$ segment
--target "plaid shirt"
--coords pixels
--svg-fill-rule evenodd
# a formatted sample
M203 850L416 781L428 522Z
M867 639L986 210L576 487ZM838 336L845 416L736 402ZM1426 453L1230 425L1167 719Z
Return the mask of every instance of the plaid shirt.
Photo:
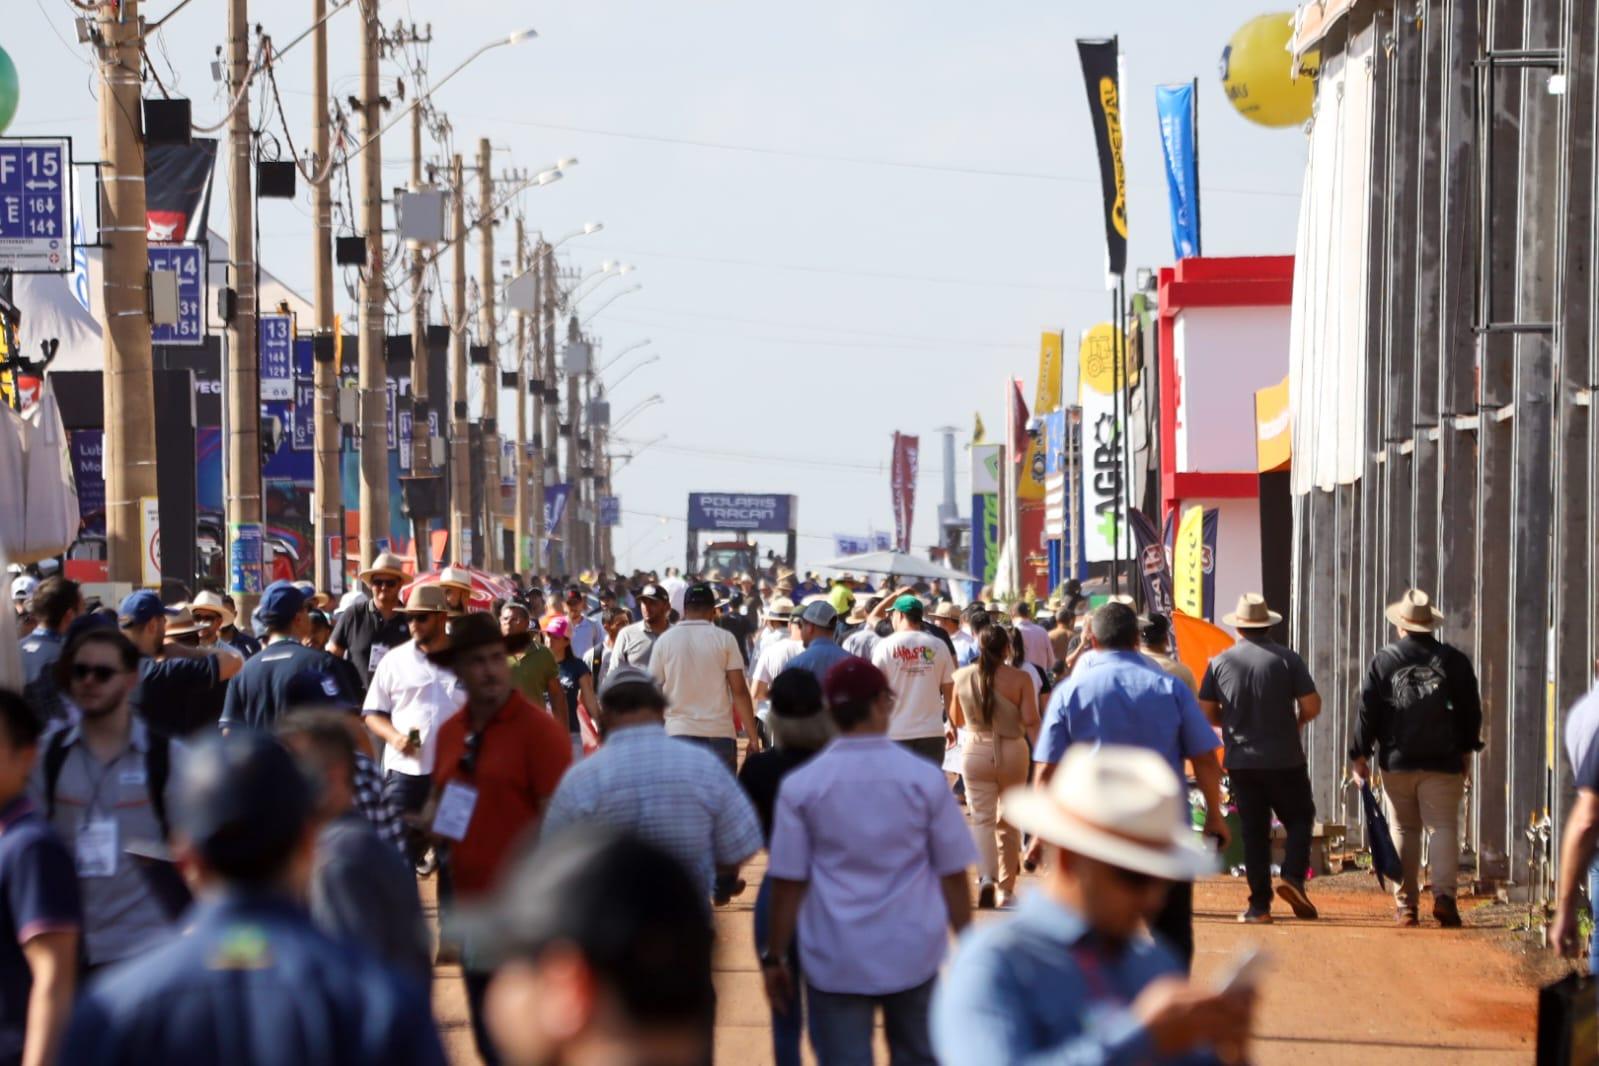
M393 845L404 855L406 826L399 811L383 792L381 775L374 761L364 753L356 752L355 757L355 771L353 780L356 809L373 824L379 836Z
M716 866L740 864L760 850L764 840L754 807L723 763L706 749L691 742L667 736L661 724L630 726L610 733L596 753L572 766L565 774L546 811L541 832L550 836L575 823L596 822L632 833L678 858L695 878L704 897L709 899Z

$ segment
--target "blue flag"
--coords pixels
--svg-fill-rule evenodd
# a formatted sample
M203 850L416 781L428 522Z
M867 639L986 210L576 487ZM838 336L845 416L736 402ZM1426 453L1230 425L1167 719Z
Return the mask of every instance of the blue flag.
M1194 85L1185 84L1174 86L1157 86L1156 90L1162 147L1169 194L1171 229L1175 257L1181 259L1201 254L1197 160L1195 133Z

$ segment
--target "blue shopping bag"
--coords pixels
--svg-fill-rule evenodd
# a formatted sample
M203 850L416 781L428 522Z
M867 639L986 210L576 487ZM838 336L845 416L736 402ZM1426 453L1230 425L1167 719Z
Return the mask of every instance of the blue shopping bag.
M1361 786L1362 800L1366 816L1367 842L1373 861L1373 869L1382 888L1388 888L1385 879L1397 882L1402 878L1402 864L1393 840L1388 822L1379 805L1368 781Z

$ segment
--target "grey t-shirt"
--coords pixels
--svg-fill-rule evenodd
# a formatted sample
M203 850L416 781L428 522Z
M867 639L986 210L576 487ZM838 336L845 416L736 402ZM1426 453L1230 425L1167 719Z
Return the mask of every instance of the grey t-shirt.
M310 910L314 924L332 939L355 941L427 990L431 972L430 943L414 875L393 845L384 842L366 819L353 810L328 823L319 833L310 886Z
M1295 699L1316 693L1315 685L1302 658L1295 652L1271 641L1244 639L1210 661L1198 693L1199 700L1220 703L1227 769L1276 769L1303 766L1306 762L1300 736Z
M665 631L658 633L651 630L646 619L625 626L618 634L607 669L627 665L648 670L655 643Z

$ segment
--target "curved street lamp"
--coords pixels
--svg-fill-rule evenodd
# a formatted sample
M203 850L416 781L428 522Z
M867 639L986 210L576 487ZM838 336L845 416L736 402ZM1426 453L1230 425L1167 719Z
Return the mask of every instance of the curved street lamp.
M623 425L645 409L664 403L663 397L659 394L654 394L637 403L626 413L608 427L608 432L615 433Z
M614 293L606 300L581 320L580 326L585 327L600 313L621 297L642 290L642 284L640 283Z

